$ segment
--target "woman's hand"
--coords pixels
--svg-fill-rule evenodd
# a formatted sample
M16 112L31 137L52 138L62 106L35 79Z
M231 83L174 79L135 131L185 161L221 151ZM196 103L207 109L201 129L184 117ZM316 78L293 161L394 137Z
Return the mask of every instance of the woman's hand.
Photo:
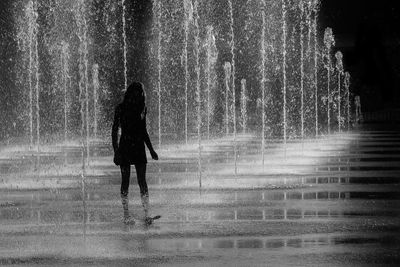
M118 149L114 152L114 156L113 160L114 164L118 166L119 164L120 166L121 157L119 151L118 153Z
M158 160L158 154L153 150L150 151L150 152L152 159L157 160Z

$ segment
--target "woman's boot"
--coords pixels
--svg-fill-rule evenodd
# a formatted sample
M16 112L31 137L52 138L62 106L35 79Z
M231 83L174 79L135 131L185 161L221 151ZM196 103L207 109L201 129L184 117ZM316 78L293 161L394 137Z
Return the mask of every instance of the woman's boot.
M135 222L133 218L129 215L129 203L128 194L125 194L121 193L121 201L123 208L124 218L123 220L125 224L134 224Z
M145 194L141 196L141 200L145 215L145 223L147 224L151 224L152 222L152 220L150 216L149 215L149 198L148 194Z

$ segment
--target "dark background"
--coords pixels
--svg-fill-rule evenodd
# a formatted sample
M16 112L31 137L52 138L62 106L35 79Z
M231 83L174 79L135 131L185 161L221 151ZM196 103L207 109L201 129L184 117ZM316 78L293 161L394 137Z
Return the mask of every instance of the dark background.
M352 75L352 88L355 93L360 95L364 112L399 107L399 89L400 53L399 49L400 39L400 16L399 1L389 0L374 1L356 0L322 0L320 19L322 32L325 27L332 27L336 38L336 49L341 49L344 53L344 58L345 68L349 70Z

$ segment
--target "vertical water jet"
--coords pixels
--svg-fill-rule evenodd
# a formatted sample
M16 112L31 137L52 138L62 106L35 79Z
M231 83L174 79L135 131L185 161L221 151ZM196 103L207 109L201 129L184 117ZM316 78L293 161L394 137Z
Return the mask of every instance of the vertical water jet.
M183 0L184 8L184 33L184 52L183 56L184 60L185 76L185 143L188 144L188 83L189 79L188 60L188 46L189 28L189 24L190 22L193 18L193 9L191 0Z
M262 127L261 138L262 138L261 142L262 164L264 168L265 154L265 119L266 121L265 114L265 105L266 107L265 98L265 89L266 75L265 71L266 55L266 47L265 43L266 33L266 14L265 16L266 9L266 5L265 0L263 1L262 12L262 22L261 43L261 72L262 76L261 83L261 93L262 97L261 101L262 109Z
M226 135L229 135L229 99L230 89L229 84L231 76L231 66L230 62L226 62L224 63L225 83L225 117L226 131Z
M195 37L194 45L195 47L195 61L196 83L196 89L197 111L197 124L198 146L198 163L199 183L199 187L202 188L202 176L201 153L201 127L202 123L201 110L201 99L200 76L200 36L199 21L198 0L194 0L194 15Z
M62 81L64 97L64 142L65 144L67 140L68 126L68 88L67 83L68 85L68 80L70 80L69 69L69 62L70 58L69 51L69 46L66 42L62 41L61 48L61 54L62 76Z
M81 118L81 134L82 178L82 183L84 183L84 178L86 174L85 159L87 164L89 160L89 123L88 119L89 115L89 111L88 104L89 106L88 83L88 53L87 36L88 28L86 18L86 9L84 0L79 0L76 4L74 12L76 20L77 26L77 35L79 39L79 46L78 50L79 58L79 80L78 84L79 90L80 112ZM84 155L86 150L86 156Z
M98 96L99 88L99 65L97 64L93 64L92 68L92 72L93 92L93 135L95 139L97 139L98 129L98 119L99 107L98 102L99 94Z
M343 56L342 52L338 51L337 51L335 55L336 59L336 68L338 76L337 79L338 77L338 131L341 132L341 124L342 120L341 113L341 74L342 76L344 71L343 68Z
M207 74L207 139L210 139L210 117L211 113L210 108L210 104L211 98L210 100L211 82L211 78L212 56L213 36L213 27L208 25L207 30L207 66L206 70Z
M89 114L89 82L88 73L89 69L88 62L88 27L87 23L86 16L84 15L83 20L84 25L83 29L84 29L83 35L84 51L83 55L84 67L85 89L85 113L86 135L85 143L86 147L86 161L88 166L89 166L90 160L90 148L89 141L90 135ZM85 15L86 13L86 8L84 8L84 13Z
M286 59L287 53L286 49L287 21L286 23L287 10L285 0L282 0L282 39L283 47L282 45L283 55L282 65L283 83L283 89L282 87L283 93L283 131L284 149L284 153L286 158L286 153L287 133L287 117L286 119L287 114L286 105L287 105L286 94L287 87L286 66Z
M345 72L344 84L346 92L346 100L347 118L347 131L351 130L350 129L350 121L351 117L350 112L350 82L351 77L349 72Z
M39 170L40 158L39 154L40 152L40 108L39 101L40 97L39 86L39 59L38 42L38 38L36 38L35 41L35 76L36 84L35 82L36 102L36 142L38 156L37 161L38 159L37 166ZM36 37L38 34L38 32L36 32Z
M162 138L162 133L161 126L162 128L161 121L161 70L162 72L161 65L161 42L162 38L161 25L161 18L162 12L161 8L162 8L161 0L158 0L158 21L157 19L158 25L158 48L157 52L158 62L158 87L157 85L158 91L158 116L159 114L158 121L158 126L159 148L161 148Z
M245 135L247 128L247 119L248 121L247 114L247 103L248 97L247 99L246 79L242 79L241 82L241 114L242 130Z
M235 41L234 26L233 9L232 0L229 0L228 3L229 3L230 19L230 33L231 37L230 44L232 59L231 63L232 69L232 86L231 84L232 96L233 100L232 103L233 125L233 132L234 152L235 176L237 173L237 151L236 136L237 132L236 125L236 93L235 86L236 66L236 62L235 56L236 58L235 49Z
M123 90L126 90L128 85L127 78L127 45L126 26L126 9L125 0L121 0L122 14L122 28L123 46L123 53L124 71L124 86Z
M33 44L35 39L37 39L36 32L37 34L37 12L34 6L34 2L32 0L28 2L25 11L25 15L28 21L28 35L29 57L28 82L29 84L29 121L30 143L31 150L33 146L33 84L32 86L33 80L33 60L34 62L33 53Z
M300 73L301 75L300 80L300 84L301 104L301 111L300 109L301 115L301 136L303 144L304 144L304 18L305 10L304 2L300 0L299 4L300 12Z
M315 112L315 135L317 138L318 134L318 127L319 129L318 120L318 41L317 37L318 33L318 16L319 6L320 0L313 0L313 32L314 54L314 76L313 74L314 82L314 90Z
M331 118L330 114L331 110L330 105L332 101L331 96L330 87L331 73L332 69L331 56L331 50L332 48L335 44L335 42L333 34L332 29L328 27L328 28L325 29L324 37L325 51L325 59L324 64L325 62L325 67L327 70L327 114L328 120L327 124L328 128L328 134L330 134L331 126Z
M313 0L306 0L305 7L305 23L307 26L307 47L306 52L307 50L307 55L310 56L311 52L311 48L312 30L312 10Z

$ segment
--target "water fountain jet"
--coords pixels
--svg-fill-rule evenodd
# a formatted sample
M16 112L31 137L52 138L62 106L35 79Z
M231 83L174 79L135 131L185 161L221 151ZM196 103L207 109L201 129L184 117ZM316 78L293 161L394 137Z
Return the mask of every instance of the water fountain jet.
M242 79L241 82L241 119L242 125L241 125L243 133L244 134L246 133L248 117L247 116L247 100L248 102L247 94L246 83L246 79Z
M208 25L207 30L207 66L206 70L207 78L207 139L210 139L210 130L211 102L211 95L212 77L212 73L216 59L215 52L216 48L215 39L213 32L213 27Z
M287 101L286 97L287 89L286 64L287 49L286 45L287 41L286 42L287 34L287 24L286 20L287 14L287 10L285 0L282 0L282 41L283 45L282 47L283 57L282 64L283 84L283 89L282 87L283 94L283 130L284 150L284 154L286 159L287 135L287 111L286 109Z
M346 99L347 117L347 131L350 131L350 121L351 117L350 110L350 82L351 76L349 72L345 72L344 84L346 92Z
M196 88L197 111L197 124L198 146L198 163L199 183L199 187L202 188L202 175L201 154L201 127L202 123L201 110L201 106L202 102L201 99L200 76L200 33L199 24L198 19L199 21L198 1L196 0L194 2L194 15L195 37L195 56Z
M62 81L64 97L64 143L66 143L68 138L67 134L68 130L68 107L69 109L68 100L68 88L67 83L71 81L70 79L69 70L70 59L69 46L66 42L63 41L61 45L61 54L62 76Z
M158 39L157 54L158 64L157 68L158 72L157 77L157 85L158 105L158 147L161 148L162 139L161 122L161 70L162 72L161 63L161 44L162 38L161 23L162 9L162 5L161 0L157 0L156 4L152 4L155 8L156 18L157 22L158 34L157 41Z
M92 68L92 72L93 92L93 135L95 139L97 139L98 131L98 120L99 106L98 102L99 98L99 65L97 64L93 64Z
M313 32L314 54L314 85L314 90L315 112L315 136L318 137L318 130L319 126L318 121L318 42L317 38L318 32L318 13L320 0L314 0L313 3L312 7L314 16L313 17Z
M304 143L304 75L305 77L304 70L304 19L305 10L304 2L300 0L299 4L300 12L301 10L300 17L300 70L301 74L300 81L301 104L301 111L300 109L301 115L301 137L303 145Z
M338 77L338 128L339 134L341 131L341 123L342 119L341 114L341 76L342 76L344 71L343 66L343 56L342 52L338 51L337 51L335 55L336 59L336 68L338 76L337 79Z
M237 150L236 137L237 133L236 124L236 94L235 90L236 72L236 63L235 59L236 55L235 50L235 41L234 26L233 9L232 0L228 0L230 15L230 34L231 38L230 42L230 46L232 58L231 67L232 65L232 74L231 72L232 79L232 86L231 86L233 102L232 100L233 127L233 133L234 153L234 164L235 168L234 170L235 176L237 173Z
M124 86L123 90L126 90L128 85L127 78L127 45L126 26L126 9L125 0L121 0L122 14L122 28L123 46L123 53L124 71Z
M261 72L262 76L261 83L261 92L262 98L261 102L262 108L262 127L261 138L262 138L261 142L262 164L264 169L265 153L265 119L266 121L265 114L265 109L266 105L265 100L265 88L266 76L265 72L266 54L266 47L265 43L266 33L266 19L265 14L266 10L266 4L264 0L263 2L262 15L262 22L261 43Z
M325 59L324 63L327 70L327 116L328 120L327 122L328 130L328 134L330 134L331 130L331 115L330 117L331 110L330 105L332 101L331 96L330 88L331 72L332 72L331 53L332 48L335 44L334 36L331 27L330 29L329 27L325 29L324 37L325 51Z
M189 0L183 0L184 8L184 33L185 31L184 38L184 51L183 53L185 73L185 143L188 144L188 82L189 78L188 61L188 46L189 24L192 19L193 21L193 11L192 2Z
M225 62L224 66L225 80L225 117L226 131L226 135L229 135L229 98L230 90L229 83L231 76L232 70L230 62Z

